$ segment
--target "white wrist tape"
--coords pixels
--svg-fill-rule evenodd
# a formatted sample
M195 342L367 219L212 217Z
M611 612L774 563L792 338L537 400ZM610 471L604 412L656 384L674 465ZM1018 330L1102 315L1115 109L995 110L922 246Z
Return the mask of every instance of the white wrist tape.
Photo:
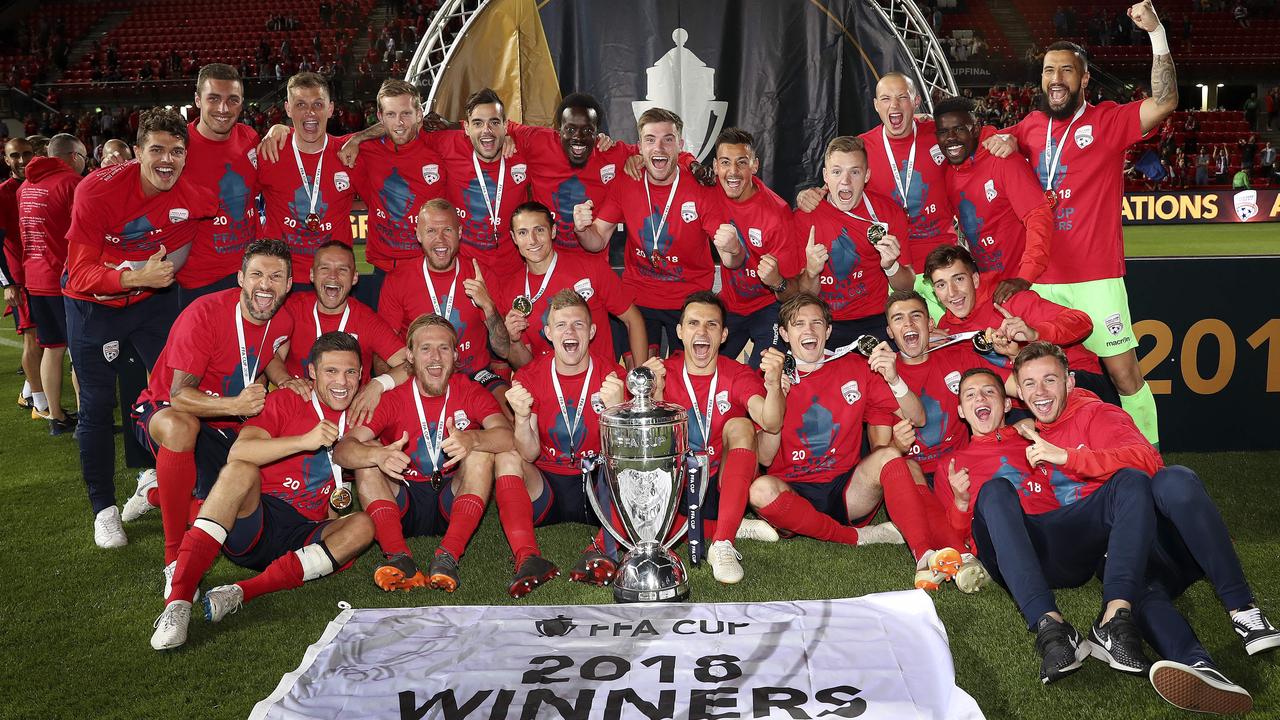
M1163 24L1159 24L1155 30L1149 33L1152 45L1153 56L1167 55L1171 54L1170 48L1168 44L1167 37Z
M388 374L385 373L373 378L373 380L379 383L384 389L384 391L388 391L394 389L395 385L394 379Z
M889 385L889 387L896 398L901 398L910 393L910 391L906 383L899 377L895 382Z
M899 262L895 260L893 264L888 268L882 269L887 277L891 277L899 272L900 268Z

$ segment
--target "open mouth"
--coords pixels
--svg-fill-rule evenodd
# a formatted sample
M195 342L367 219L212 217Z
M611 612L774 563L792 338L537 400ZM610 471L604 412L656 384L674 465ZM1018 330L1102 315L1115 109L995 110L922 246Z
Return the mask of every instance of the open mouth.
M839 189L836 194L838 199L843 203L852 203L854 196L853 190Z
M942 147L944 154L951 163L958 163L964 160L967 153L967 149L961 142L952 142Z
M350 392L349 388L338 386L329 386L328 391L331 398L336 401L340 401L345 399L349 396Z
M255 291L252 297L253 310L264 314L269 312L274 308L276 297L274 293L262 291Z
M1038 417L1039 416L1047 416L1051 411L1054 404L1054 399L1052 398L1033 400L1032 405Z
M170 182L174 179L175 173L174 169L171 167L156 167L154 171L157 177L162 181L166 183Z
M579 143L571 143L569 146L570 152L575 156L585 156L590 149L590 145Z
M958 314L960 312L964 310L966 302L966 298L961 295L957 295L947 301L946 305Z
M445 244L440 246L434 246L430 248L431 255L436 259L443 262L449 259L451 248Z
M977 406L974 411L974 415L978 421L985 424L992 416L992 409L987 406Z
M438 363L436 364L429 364L425 366L424 370L429 377L435 379L441 379L444 375L444 366Z
M561 346L565 352L571 355L576 355L581 347L581 342L575 338L564 338L561 342Z
M701 366L705 366L708 361L712 358L712 352L710 340L703 338L695 338L690 347L691 353L696 362Z
M320 124L318 120L305 120L302 126L305 133L312 135L317 134L320 130Z
M904 113L898 112L892 112L888 114L889 124L891 129L896 132L904 128L906 117Z
M671 159L665 155L652 155L649 161L651 168L658 174L664 176L670 169Z
M917 331L909 329L902 332L901 343L902 349L908 351L908 354L914 354L920 350L922 345L922 335Z
M804 350L812 352L817 350L822 346L817 336L807 335L801 337L800 344Z
M725 178L725 187L732 192L741 191L743 184L742 177L730 175Z
M335 302L340 299L342 291L342 285L334 284L329 283L322 286L322 291L326 299Z
M1070 94L1068 88L1064 85L1058 84L1054 84L1049 86L1048 97L1049 103L1054 106L1059 106L1065 104Z
M489 156L495 153L498 144L496 137L489 135L482 135L479 140L479 143L483 154Z

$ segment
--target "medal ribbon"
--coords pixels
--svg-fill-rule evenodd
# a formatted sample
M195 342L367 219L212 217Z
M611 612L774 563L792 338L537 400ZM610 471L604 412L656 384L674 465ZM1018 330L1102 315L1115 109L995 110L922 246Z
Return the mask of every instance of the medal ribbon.
M524 292L525 296L530 298L531 305L541 298L547 289L550 280L555 270L558 260L558 254L553 250L552 260L546 272L543 276L542 282L536 295L532 295L530 288L528 267L526 265L524 284Z
M335 486L334 493L339 492L344 489L345 485L342 475L342 468L334 462L333 455L333 447L331 444L326 450L330 463ZM311 403L317 415L322 422L325 418L317 396L318 392L313 390L311 397ZM346 411L342 411L337 424L338 428L338 440L341 439L345 432Z
M454 303L454 297L456 293L456 285L460 271L460 265L455 257L455 270L453 279L451 283L445 307L442 311L428 268L428 262L424 259L422 267L424 279L435 313L440 316L451 321L451 314Z
M316 206L319 195L319 185L323 163L324 155L329 139L326 132L324 142L320 151L314 182L310 182L304 168L297 142L296 131L291 140L292 148L304 191L307 195L309 202L309 215L315 215Z
M691 382L687 366L682 367L684 385L688 393L691 404L691 410L702 433L703 443L703 453L707 452L711 444L710 433L713 420L714 402L717 389L718 377L718 360L717 369L713 375L710 384L705 416L699 413L697 397Z
M651 216L647 220L653 236L653 248L651 252L651 256L658 253L658 242L667 221L668 216L676 195L680 178L680 170L677 166L674 180L659 222L655 228ZM654 206L652 202L647 170L644 176L644 183L648 207L652 210Z
M912 119L912 141L907 163L905 180L899 175L899 168L887 134L887 130L882 126L882 136L883 146L890 164L895 185L899 192L904 209L907 209L908 201L908 195L914 175L914 167L917 148L916 127L914 119Z
M506 174L506 157L501 157L494 201L491 202L486 180L477 154L473 151L472 159L474 170L482 192L484 202L489 215L489 221L496 238L500 221L499 213L501 206Z
M269 332L271 321L267 320L258 354L251 369L249 363L240 303L236 302L234 309L239 349L241 374L243 379L243 388L247 388L256 377L266 339Z
M418 381L415 377L415 383L413 395L418 418L420 422L422 440L427 446L433 472L440 470L440 454L444 436L445 422L450 392L447 387L433 442L425 416L420 396L422 392L418 386Z
M344 332L349 318L350 310L350 304L346 303L338 328L338 332ZM313 306L313 317L315 325L317 339L322 333L321 326L318 312L319 302L317 301Z
M555 366L555 362L550 363L551 367L551 378L562 416L569 431L569 441L573 444L577 426L581 423L585 406L589 393L594 367L594 360L589 358L589 363L576 408L576 415L572 420L569 416L562 389Z
M1044 190L1054 190L1054 181L1059 161L1073 126L1082 115L1088 106L1088 102L1082 102L1081 106L1073 116L1064 133L1062 140L1057 146L1056 150L1048 161L1048 170ZM1046 141L1044 155L1049 156L1049 148L1053 140L1052 132L1053 120L1049 118L1046 130Z

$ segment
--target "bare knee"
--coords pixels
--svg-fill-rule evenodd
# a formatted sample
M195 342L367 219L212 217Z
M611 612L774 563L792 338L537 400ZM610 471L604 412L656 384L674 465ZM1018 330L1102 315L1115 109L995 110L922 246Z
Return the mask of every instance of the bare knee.
M154 415L148 424L148 432L157 443L174 452L190 452L194 450L200 427L200 421L192 415L169 408L165 408Z
M377 466L367 468L363 468L355 470L355 481L357 494L363 506L367 507L371 503L378 500L394 500L395 495L390 481Z
M1140 391L1144 383L1144 379L1134 351L1130 350L1119 355L1102 359L1107 373L1120 395L1133 395Z
M789 491L785 483L773 476L765 475L754 480L749 487L749 502L751 506L758 509L766 506L775 501L782 492Z
M723 445L726 452L735 449L747 449L753 452L757 449L755 427L750 420L744 417L730 419L726 422L722 431Z

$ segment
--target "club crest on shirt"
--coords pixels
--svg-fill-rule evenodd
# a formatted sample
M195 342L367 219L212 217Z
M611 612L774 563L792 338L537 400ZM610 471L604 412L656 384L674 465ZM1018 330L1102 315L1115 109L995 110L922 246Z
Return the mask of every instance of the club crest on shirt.
M523 163L512 165L510 174L514 182L518 184L522 183L526 180L527 165Z
M1092 125L1084 125L1077 129L1074 134L1074 141L1081 150L1087 147L1093 142Z
M102 346L102 351L104 358L107 362L113 362L119 355L119 350L120 346L118 340L113 340L106 343Z
M936 165L941 166L944 161L944 156L938 144L934 144L930 149L930 155Z
M762 248L762 231L757 228L748 228L748 238L751 245L757 248Z
M958 391L961 379L961 373L957 371L952 371L945 376L944 380L949 390L954 394L958 394Z
M984 186L985 195L988 202L992 202L997 196L997 192L994 185L994 180L988 179Z
M607 185L609 183L616 177L616 165L611 163L605 165L600 168L600 178L602 183Z
M681 216L685 223L691 223L698 219L698 215L696 205L694 201L687 201L682 204L681 209Z
M1235 194L1233 199L1236 213L1241 221L1248 221L1254 217L1259 213L1259 208L1257 204L1257 190L1245 190Z
M429 185L433 185L440 180L439 165L434 163L422 166L421 170L424 181Z
M256 148L251 148L247 153L247 158L253 167L256 169L258 168L258 157L257 153Z
M583 278L576 282L573 286L574 291L580 295L585 300L590 300L594 294L594 289L589 278Z
M840 387L840 391L847 403L851 405L857 402L861 397L859 386L857 380L850 380Z
M721 390L716 395L715 402L718 410L721 415L726 414L730 409L730 404L727 390Z
M1123 329L1124 324L1119 313L1115 313L1105 318L1105 326L1109 333L1113 335L1119 335Z
M599 392L595 392L590 397L590 401L592 408L597 415L602 414L606 408L601 395Z
M470 426L471 422L466 413L465 410L459 409L453 414L454 426L459 431L465 430Z
M348 174L344 171L339 171L334 174L334 182L336 189L340 192L345 192L350 186L350 180Z
M171 208L168 212L168 219L170 223L178 223L183 222L189 219L189 211L185 208Z

